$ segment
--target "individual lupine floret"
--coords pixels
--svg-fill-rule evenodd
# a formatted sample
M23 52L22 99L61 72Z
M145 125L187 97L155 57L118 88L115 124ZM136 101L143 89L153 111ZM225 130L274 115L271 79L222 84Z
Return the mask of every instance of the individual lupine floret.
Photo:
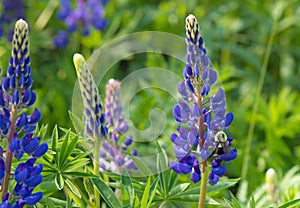
M76 0L76 6L74 10L71 4L71 0L60 0L60 10L57 15L59 19L64 20L68 28L68 32L74 33L79 27L83 36L86 36L90 34L90 30L92 27L100 31L104 29L107 25L107 21L104 17L104 10L103 6L108 1L96 0ZM67 33L61 30L58 33L54 39L54 44L58 47L65 47L68 42L68 37Z
M197 182L201 180L201 171L206 168L208 160L212 159L212 170L209 176L209 183L216 184L221 176L225 175L226 169L223 163L234 159L237 155L236 149L230 150L233 138L228 138L223 131L229 127L233 119L233 115L231 112L226 114L226 104L225 93L223 89L219 88L215 94L210 93L212 86L217 82L217 74L215 70L210 67L210 61L207 55L203 39L200 34L199 26L196 19L193 15L189 15L186 19L186 40L187 46L186 65L183 71L184 80L178 84L178 91L182 99L178 101L178 104L174 106L173 113L175 120L180 124L185 126L177 128L178 134L172 134L170 139L174 144L174 149L178 162L170 161L170 166L175 172L185 174L192 172L190 177L193 182Z
M108 132L105 121L105 114L102 108L101 100L99 96L98 89L93 79L93 77L88 68L83 56L79 54L75 54L73 58L78 78L84 105L84 112L86 120L85 123L85 136L93 140L98 139L105 138Z
M39 201L42 197L42 192L33 193L34 188L42 182L41 172L43 168L41 164L34 166L35 160L47 152L48 148L47 143L40 144L40 136L33 137L36 126L41 117L41 113L38 109L34 109L30 116L23 111L34 104L36 100L36 93L31 88L33 82L31 76L28 35L28 24L23 20L19 20L16 24L14 32L12 53L7 71L7 76L1 81L0 94L0 115L1 119L0 132L0 136L7 141L7 148L5 151L0 147L0 180L2 185L1 194L2 201L0 207L10 207L10 202L13 202L12 207L22 207L26 204L33 205ZM21 162L16 168L14 174L11 173L12 159L14 156L18 161L23 158L24 153L32 157L25 162ZM16 181L13 191L9 193L9 185L12 178ZM6 153L4 158L2 153Z
M106 98L105 107L106 105L105 113L107 121L107 125L109 129L109 140L104 142L100 150L100 164L101 170L109 170L120 173L121 169L125 167L129 170L137 171L137 168L134 164L133 160L127 155L124 154L132 143L133 139L131 135L126 135L128 129L128 125L123 114L120 93L121 84L119 80L110 79L106 86ZM133 149L132 154L137 157L137 151Z

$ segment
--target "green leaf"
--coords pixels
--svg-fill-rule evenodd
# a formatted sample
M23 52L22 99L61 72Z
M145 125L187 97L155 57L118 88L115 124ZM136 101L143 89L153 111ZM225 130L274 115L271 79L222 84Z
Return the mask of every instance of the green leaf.
M300 199L294 199L296 200L292 200L283 204L277 207L280 208L286 208L296 205L300 204Z
M96 178L99 176L90 173L82 172L77 172L73 171L75 172L71 171L73 172L63 172L64 175L69 176L79 177L88 178Z
M119 201L115 195L115 194L112 190L102 179L98 177L99 178L92 178L91 180L93 184L94 184L101 195L102 197L108 205L109 207L114 208L118 207L122 207Z
M48 199L48 200L53 202L55 205L55 206L46 206L49 207L62 207L66 206L66 202L67 201L63 200L57 198L44 196L43 197L42 201L44 199ZM50 205L50 203L48 204Z
M256 203L254 198L252 194L250 201L250 208L255 208L256 207Z
M37 206L36 204L37 208L42 207L40 208L47 207L58 207L54 205L56 205L59 203L55 203L56 201L56 199L54 198L49 197L45 196L44 195L40 202L37 204L41 204L40 203L46 206ZM62 201L61 199L60 204L61 205L65 206L66 205L65 201ZM58 199L57 201L59 201Z
M169 192L168 181L170 169L168 167L168 161L166 153L161 147L159 143L157 141L156 143L158 151L157 158L156 157L157 166L157 170L159 171L158 178L159 176L160 187L163 189L161 190L165 197L167 196Z
M91 178L83 178L84 185L85 189L90 197L91 196L94 194L94 187L90 179Z
M70 135L70 131L68 131L64 137L62 146L60 152L60 158L59 156L60 162L60 166L58 167L62 168L68 158L74 149L78 141L78 137L76 136L72 139L70 143L69 142L71 136Z
M198 186L190 189L188 189L188 185L190 185L190 183L184 183L177 185L171 189L169 194L172 194L172 199L183 199L198 200L199 194L199 188ZM207 187L207 196L211 196L222 190L226 189L233 186L237 183L239 179L231 179L227 181L221 181L217 183L217 184L213 186L209 185Z
M49 193L53 193L57 192L57 187L53 180L50 181L52 182L47 182L47 180L43 181L39 186L39 189L44 193L42 194L49 195L51 194ZM43 179L45 179L44 177Z
M135 192L134 194L134 189L132 183L132 181L126 170L127 169L123 169L122 171L121 180L121 184L125 189L126 193L128 197L129 203L131 206L132 207L134 200ZM122 190L122 200L125 193L124 194Z
M186 201L197 202L199 199L199 195L200 189L198 186L190 189L189 188L190 183L184 183L176 185L169 193L169 197L167 197L173 201L182 201L182 202ZM213 195L221 190L226 189L229 187L233 186L237 183L238 179L234 179L224 182L219 181L216 185L212 186L208 185L207 187L207 191L209 191L210 194L207 193L206 201L207 200L209 199L209 196Z
M225 203L229 206L227 207L234 208L235 208L232 202L225 198L224 199Z
M65 160L64 159L66 154L67 156L67 151L66 153L68 145L70 136L70 130L64 135L63 140L63 142L60 149L59 161L58 165L60 169L61 169L63 165Z
M73 158L75 159L71 159L73 160L69 162L62 168L62 171L66 172L70 172L80 168L84 167L90 163L90 160L87 158L83 158L79 159Z
M64 185L64 179L62 175L60 174L56 174L55 179L55 183L58 189L61 190L63 189Z
M72 192L73 193L78 197L81 198L81 195L79 191L74 183L68 179L66 179L65 182Z
M121 184L121 193L122 203L123 207L130 207L130 199L125 187L123 186L125 185Z
M139 207L143 208L146 208L147 202L149 197L150 191L151 181L151 177L149 177L146 185L145 190L143 194L141 202L141 206Z
M84 125L81 119L74 114L73 112L69 111L68 111L70 118L77 133L78 132L83 132L84 130Z
M174 189L172 188L176 186L177 178L178 178L178 174L174 171L170 170L170 173L168 182L168 186L169 190L170 190Z
M55 125L55 126L52 133L52 151L53 151L57 154L54 154L54 158L56 163L58 162L58 154L57 150L58 140L58 134L57 125Z
M140 204L139 198L136 194L133 205L134 208L140 208L141 207Z
M134 162L134 163L137 167L138 168L140 173L141 173L145 176L148 176L153 174L153 173L146 164L142 162L139 158L135 157L131 157L131 158Z
M222 190L227 189L234 186L240 179L239 178L237 179L230 179L225 181L221 181L217 183L218 184L211 186L213 185L208 185L207 188L207 195L210 196L211 196Z
M241 208L241 206L239 202L234 195L230 192L229 191L231 198L231 200L233 207L237 208Z
M35 130L33 138L34 137L40 136L41 137L41 141L44 139L47 132L47 129L48 125L42 125L39 129L39 126L36 126L36 130Z
M73 208L72 205L72 201L71 197L67 196L66 207L67 208Z
M185 192L190 186L190 183L183 183L176 185L173 189L172 188L168 194L168 196L173 197L171 196L176 196L177 194L181 194ZM199 194L199 189L200 191L199 187L196 187L195 190L197 190L195 194Z
M149 200L147 204L147 208L150 207L151 204L156 194L156 190L158 185L158 181L159 181L157 177L156 177L153 183L151 184L150 189L150 196Z

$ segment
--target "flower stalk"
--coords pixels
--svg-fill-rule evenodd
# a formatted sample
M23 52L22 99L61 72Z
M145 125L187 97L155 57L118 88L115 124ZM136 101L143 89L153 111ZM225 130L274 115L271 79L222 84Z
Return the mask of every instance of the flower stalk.
M93 160L94 166L94 174L98 176L99 176L99 164L100 152L101 140L97 139L95 142L94 156ZM100 206L101 204L101 200L100 195L96 187L97 186L94 186L95 202L95 206L98 207L102 207Z
M15 124L17 117L17 112L15 107L13 104L12 108L11 115L12 126L11 124L8 134L7 141L7 147L5 163L6 164L5 175L4 177L2 189L0 197L2 198L4 193L6 193L8 192L8 188L11 175L11 167L12 163L13 153L10 149L10 142L12 141L14 132L15 132L16 128Z
M205 203L206 191L208 175L208 171L204 170L206 169L206 160L202 165L201 181L200 190L199 200L198 204L198 208L203 208L205 207Z

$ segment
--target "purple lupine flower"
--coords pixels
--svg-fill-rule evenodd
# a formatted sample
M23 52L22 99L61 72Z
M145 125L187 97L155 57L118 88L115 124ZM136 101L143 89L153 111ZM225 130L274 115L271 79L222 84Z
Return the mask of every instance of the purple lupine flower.
M82 35L87 37L90 33L91 28L95 28L97 30L101 31L105 28L108 23L106 19L104 19L104 9L103 7L106 2L104 3L100 0L76 0L76 6L77 7L73 8L70 0L60 0L60 10L57 15L58 18L64 21L67 26L69 33L73 33L79 28ZM54 39L54 44L60 48L66 46L68 42L66 36L67 32L63 33L60 30ZM64 38L61 40L58 38Z
M177 127L177 133L173 133L170 138L174 145L174 151L178 162L171 161L170 166L174 171L180 174L187 174L191 173L190 179L195 183L201 180L201 171L206 167L208 160L212 160L212 169L209 175L208 181L212 184L216 184L221 176L225 175L226 169L223 163L233 160L237 155L236 149L230 149L233 138L228 138L223 130L228 129L233 119L233 114L230 112L226 114L226 105L225 92L221 87L214 94L210 92L212 86L217 82L217 72L212 68L204 45L204 41L200 33L199 26L196 19L193 15L189 15L186 19L186 40L187 46L186 65L183 71L184 80L178 84L178 91L182 99L173 107L173 114L176 121L185 127Z
M42 175L40 174L43 168L41 164L34 165L37 159L47 152L48 148L47 143L40 144L40 136L34 137L33 134L37 124L41 117L41 113L38 109L34 109L31 114L27 114L23 111L34 104L36 100L36 94L31 88L33 81L31 75L29 48L28 25L23 19L17 21L14 32L12 44L13 44L12 55L10 59L6 77L2 79L0 90L0 115L1 119L0 130L0 137L7 139L7 150L5 151L0 146L0 183L2 186L1 192L2 200L0 207L10 207L11 202L13 207L23 207L25 204L32 205L36 204L42 197L42 192L33 193L35 187L42 182ZM18 161L22 160L24 154L31 156L27 161L19 163L15 170L14 174L11 173L12 157L15 157ZM9 182L13 178L16 182L13 193L8 193L8 188ZM4 158L3 152L7 152Z
M0 16L0 36L1 38L4 34L8 35L8 40L10 41L12 40L13 30L8 29L11 28L11 23L12 23L21 18L24 18L25 16L25 8L24 1L22 0L3 0L2 3L2 12Z
M82 55L76 53L73 58L79 82L81 93L83 99L84 109L84 113L86 118L85 125L85 136L92 140L104 138L106 137L108 132L105 121L105 115L103 111L100 97L98 91L98 89L93 79L93 77L87 66L87 64L84 59Z
M100 149L100 163L101 171L108 170L120 173L120 169L121 171L124 166L129 170L135 171L138 169L134 164L133 160L127 155L124 154L133 141L133 137L130 135L126 135L128 129L128 125L123 114L120 94L121 84L119 80L110 79L106 86L105 113L107 121L107 125L109 129L109 140L104 142ZM133 155L137 156L137 151L133 149Z

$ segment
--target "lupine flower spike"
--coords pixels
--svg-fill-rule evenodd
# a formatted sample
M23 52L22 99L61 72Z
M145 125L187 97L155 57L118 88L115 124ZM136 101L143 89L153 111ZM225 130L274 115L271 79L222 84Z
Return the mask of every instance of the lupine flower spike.
M104 142L105 143L101 146L100 155L100 166L101 170L109 170L115 172L120 173L123 167L127 168L129 170L136 171L137 167L134 165L133 161L130 157L125 155L125 153L128 149L128 147L132 144L133 140L132 136L130 135L127 136L126 134L128 130L128 125L123 114L120 94L121 84L119 80L110 79L106 86L106 93L105 114L107 121L107 125L109 129L109 140ZM137 151L132 149L132 154L137 157Z
M88 68L83 56L79 54L75 54L73 58L78 78L84 105L84 112L86 120L85 125L85 137L95 140L105 138L107 134L107 128L105 122L105 115L102 108L101 100L99 96L98 89L93 79L93 77Z
M68 28L68 32L61 30L59 31L53 41L56 46L57 47L61 48L66 46L68 42L68 33L74 33L79 27L83 36L89 35L92 27L100 31L105 28L107 24L107 20L103 18L104 14L104 10L103 6L107 3L107 1L101 0L76 0L76 9L71 6L71 0L60 0L60 10L57 15L59 19L64 20Z
M47 152L48 148L47 143L40 144L40 136L33 137L36 126L41 117L41 113L38 109L34 109L31 115L26 114L25 110L32 106L36 100L36 93L31 88L33 81L31 75L28 34L28 25L23 19L16 22L12 44L13 44L12 53L7 71L6 77L2 79L0 90L0 138L7 142L7 148L5 151L0 145L0 173L1 195L2 202L0 207L15 207L22 207L25 205L35 205L42 197L42 192L33 193L35 187L42 182L42 177L41 172L44 167L40 164L34 165L37 159ZM19 162L13 173L11 172L12 168L12 159L14 156ZM22 161L24 153L28 155L29 159Z
M233 114L230 112L226 114L226 108L225 91L220 87L215 94L210 93L211 88L217 81L217 72L212 68L204 45L204 41L200 33L199 26L196 19L193 15L189 15L186 19L186 40L187 46L186 65L183 71L184 80L178 84L178 91L182 99L178 101L178 104L174 106L173 113L175 120L184 127L179 126L176 133L172 134L170 138L174 145L174 149L178 162L174 161L170 162L170 167L176 172L180 174L186 174L190 173L190 179L195 183L201 180L201 176L205 173L207 177L207 174L209 162L211 161L211 171L208 177L208 182L213 185L217 183L220 177L224 175L226 171L224 164L236 158L237 154L237 149L230 149L233 138L227 137L223 130L227 129L230 125L233 119Z

